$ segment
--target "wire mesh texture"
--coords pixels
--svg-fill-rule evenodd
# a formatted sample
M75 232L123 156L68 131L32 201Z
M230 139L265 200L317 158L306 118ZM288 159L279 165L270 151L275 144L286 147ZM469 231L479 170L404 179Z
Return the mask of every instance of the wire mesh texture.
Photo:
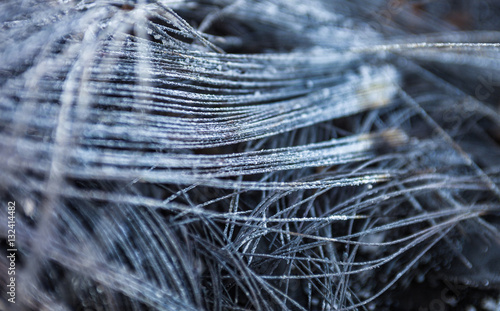
M2 252L0 263L2 285L11 283L8 242L12 240L7 202L15 202L15 283L15 304L2 286L0 309L13 310L500 310L500 5L499 1L193 0L77 0L13 1L0 2L0 220Z

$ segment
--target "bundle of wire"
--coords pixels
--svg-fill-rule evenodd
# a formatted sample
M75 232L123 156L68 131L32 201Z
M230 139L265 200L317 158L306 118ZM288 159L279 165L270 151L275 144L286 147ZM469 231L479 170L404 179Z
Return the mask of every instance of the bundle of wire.
M491 310L499 307L500 269L500 53L500 4L496 1L199 0L101 1L7 1L0 3L0 177L2 255L0 269L2 285L10 283L8 202L15 202L15 304L3 286L0 309L9 310L386 310Z

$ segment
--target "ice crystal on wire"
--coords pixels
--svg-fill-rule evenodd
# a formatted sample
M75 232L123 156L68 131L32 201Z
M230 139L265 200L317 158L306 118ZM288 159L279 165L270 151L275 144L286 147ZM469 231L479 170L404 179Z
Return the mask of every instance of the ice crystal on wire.
M481 307L481 302L496 299L499 287L500 255L500 125L499 104L500 40L499 5L493 1L470 2L382 1L214 0L202 1L5 1L0 6L0 192L3 205L16 201L16 305L3 292L0 309L39 310L327 310L403 309ZM2 246L8 245L8 213L1 209ZM0 260L4 272L10 264L4 255ZM451 292L453 297L432 294L441 291ZM2 281L10 282L7 273L0 273Z

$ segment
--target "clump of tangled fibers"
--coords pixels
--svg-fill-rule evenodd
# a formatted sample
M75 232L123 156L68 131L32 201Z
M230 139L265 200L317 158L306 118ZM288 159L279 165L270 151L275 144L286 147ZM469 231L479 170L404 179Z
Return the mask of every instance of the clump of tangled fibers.
M500 310L500 1L214 0L25 0L7 0L0 2L0 270L1 290L0 310L420 310Z

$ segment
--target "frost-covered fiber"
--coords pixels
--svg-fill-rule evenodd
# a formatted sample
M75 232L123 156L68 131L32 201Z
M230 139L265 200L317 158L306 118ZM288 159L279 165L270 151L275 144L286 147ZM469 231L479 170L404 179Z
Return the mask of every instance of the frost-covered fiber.
M196 0L76 1L71 0L0 1L0 241L1 310L473 310L489 310L500 304L500 8L498 1ZM9 243L13 240L7 202L15 202L15 304L5 286L11 282Z

